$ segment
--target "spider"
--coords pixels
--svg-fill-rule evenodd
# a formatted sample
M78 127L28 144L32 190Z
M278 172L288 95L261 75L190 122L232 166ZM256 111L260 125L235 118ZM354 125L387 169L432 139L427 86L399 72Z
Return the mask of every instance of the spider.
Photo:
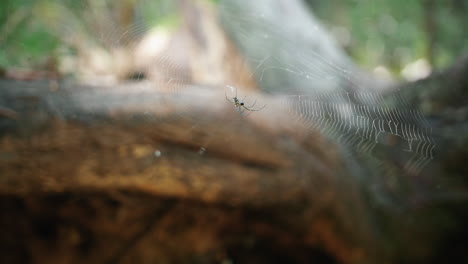
M265 105L262 107L257 109L253 109L253 108L256 104L257 100L255 99L254 103L250 106L246 106L244 102L246 95L241 101L237 96L237 88L230 86L226 86L232 89L235 89L235 97L232 98L232 102L227 96L227 94L225 94L226 100L227 101L230 103L234 104L234 105L238 110L238 112L242 114L246 111L245 110L252 112L255 111L259 111L266 107L266 105Z

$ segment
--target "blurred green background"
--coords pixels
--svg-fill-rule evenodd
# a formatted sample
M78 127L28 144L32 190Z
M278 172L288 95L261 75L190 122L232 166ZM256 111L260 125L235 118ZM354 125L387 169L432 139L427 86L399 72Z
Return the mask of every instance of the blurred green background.
M397 78L405 66L419 59L424 59L433 69L441 69L453 63L468 47L468 34L464 26L468 25L468 0L330 0L326 1L308 0L307 2L311 9L335 36L343 47L357 63L368 69L373 69L378 66L383 66ZM70 0L3 0L0 6L0 67L4 69L17 68L40 69L50 62L76 53L76 46L69 39L75 35L86 36L90 40L99 44L105 48L111 45L119 45L127 43L149 28L155 25L170 27L177 25L178 20L175 1L161 0L144 1L132 0L112 1ZM133 12L138 4L139 15L124 13ZM210 1L216 3L220 1Z
M384 65L393 72L398 73L407 64L419 58L425 58L433 68L438 69L448 66L468 48L468 32L465 28L468 24L468 1L464 0L334 0L326 1L308 0L309 4L320 19L330 27L342 27L349 30L350 40L343 45L351 56L360 64L374 67L378 65Z
M166 0L124 0L120 1L98 0L5 0L0 5L0 68L17 68L40 69L52 61L56 61L65 56L72 56L79 51L77 46L86 42L105 48L128 45L131 41L139 38L149 29L156 25L167 27L174 27L177 23L177 13L173 2ZM138 15L133 13L138 7Z

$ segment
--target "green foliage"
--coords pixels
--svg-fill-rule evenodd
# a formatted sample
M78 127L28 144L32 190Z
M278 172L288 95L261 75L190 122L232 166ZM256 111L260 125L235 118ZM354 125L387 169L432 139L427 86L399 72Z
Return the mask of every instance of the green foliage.
M343 27L349 31L350 41L342 44L359 63L371 67L383 65L394 71L399 71L407 64L420 58L425 58L432 63L433 67L438 68L445 67L453 62L468 46L468 35L463 25L468 25L468 1L449 0L445 1L431 0L339 0L319 1L309 0L308 2L317 16L329 26L332 31L334 27ZM427 22L432 20L433 24Z
M6 67L13 66L22 66L38 64L44 61L46 55L52 53L59 44L58 38L50 34L50 30L43 24L39 23L32 23L32 15L35 2L26 0L18 1L8 0L1 6L0 13L0 66Z
M78 38L81 43L87 42L107 48L117 45L125 45L139 37L150 28L156 26L170 28L174 28L180 21L175 2L171 0L122 0L118 1L108 0L5 0L0 6L0 67L9 68L21 67L30 68L39 68L49 60L61 55L65 51L73 51L76 47Z

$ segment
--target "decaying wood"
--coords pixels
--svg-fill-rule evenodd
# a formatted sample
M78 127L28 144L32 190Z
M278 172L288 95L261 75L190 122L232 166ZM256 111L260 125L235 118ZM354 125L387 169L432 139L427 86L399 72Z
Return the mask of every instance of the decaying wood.
M391 180L387 175L363 174L357 179L342 158L341 150L321 135L291 118L279 98L250 93L245 94L267 105L264 110L246 115L240 115L234 105L226 101L224 92L202 87L189 87L169 93L143 83L116 87L81 87L66 83L51 87L48 82L38 83L2 81L0 85L1 97L0 186L3 215L0 224L5 233L0 242L5 262L60 262L131 263L137 258L175 262L193 262L197 260L211 262L227 260L250 261L260 254L258 262L289 261L308 264L312 259L350 263L386 259L425 259L429 256L439 259L433 244L450 238L458 239L458 221L463 214L464 186L454 177L464 171L454 171L447 159L435 159L431 168L421 176L410 178L403 173L392 180L407 182L392 192L402 204L371 208L381 194L369 192L373 184ZM421 184L430 180L440 181L448 196L429 195ZM454 147L454 142L446 142L438 148L443 153ZM435 216L442 214L451 222L441 220ZM462 157L464 152L455 152L456 157Z
M207 89L191 87L189 96L159 93L152 88L142 85L117 87L112 89L103 87L76 87L63 84L59 90L49 91L47 83L28 83L1 82L2 106L15 115L2 117L2 139L0 145L2 161L0 165L1 182L0 189L5 198L16 200L31 210L40 210L35 200L64 195L73 200L57 207L56 217L62 218L67 206L73 206L76 198L95 203L84 196L111 196L115 193L132 192L157 201L172 200L187 206L193 202L205 208L191 216L204 215L205 210L220 210L229 215L260 213L269 208L266 216L259 216L260 225L266 225L265 238L279 236L279 244L284 239L291 240L291 247L321 248L331 256L347 262L365 257L362 247L371 240L366 224L369 220L359 193L359 186L351 180L345 180L347 172L339 157L339 149L318 134L303 129L283 112L276 99L249 94L269 106L266 110L241 116L232 105L225 100L225 94ZM240 225L261 237L263 229L248 221ZM119 229L110 231L109 236L122 244L131 234L118 238ZM160 210L151 206L148 212L142 209L140 223L152 218L144 215ZM231 219L217 227L230 230ZM30 258L48 258L33 251ZM348 219L345 223L333 222L341 217ZM287 232L274 231L284 224ZM94 262L102 260L89 256Z

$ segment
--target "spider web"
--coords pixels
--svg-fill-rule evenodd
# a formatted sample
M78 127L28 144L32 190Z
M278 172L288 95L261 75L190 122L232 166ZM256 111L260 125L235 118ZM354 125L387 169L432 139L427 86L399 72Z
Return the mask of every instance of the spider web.
M334 141L351 149L350 155L356 152L370 158L377 159L379 148L390 147L399 151L406 171L415 176L434 158L435 142L433 138L431 126L421 113L411 107L410 103L399 93L388 96L385 89L388 85L369 75L362 74L341 51L333 39L319 22L307 12L305 5L298 9L288 6L280 1L275 1L276 6L264 8L272 2L264 1L249 2L245 1L226 1L221 8L225 25L235 40L247 55L247 62L255 71L257 79L264 91L285 96L283 106L289 114L309 129L317 130ZM281 15L286 15L287 24L281 19ZM248 10L266 10L256 13ZM309 28L309 32L304 32L303 28Z
M287 100L286 104L290 114L309 128L320 131L325 135L339 143L345 145L362 154L373 157L376 146L381 145L396 148L405 152L410 156L405 165L405 170L416 176L434 157L435 143L432 136L432 129L421 115L407 105L404 111L401 106L397 109L388 106L380 95L368 93L347 94L333 94L325 96L290 96ZM374 103L351 103L358 98L362 99L370 97ZM343 96L348 97L350 101L343 103L337 103Z
M250 68L263 92L282 97L284 111L310 130L317 130L330 139L350 149L349 154L358 153L370 158L377 158L382 147L396 149L401 155L401 160L409 173L416 175L434 158L435 142L432 135L432 129L427 120L400 95L387 96L387 84L362 71L352 63L320 22L310 14L305 6L288 5L280 1L265 1L227 0L218 5L222 23L234 41L245 55L245 66ZM178 20L170 15L177 12L177 2L166 0L158 1L138 0L133 10L133 20L126 21L117 15L119 10L125 10L124 2L114 1L69 0L44 2L36 12L55 10L46 16L47 20L43 22L58 36L79 52L89 50L93 52L81 57L88 58L88 64L99 70L87 71L86 67L80 67L74 75L86 81L93 80L114 81L119 78L151 79L151 83L143 80L134 86L141 93L157 90L164 95L161 103L176 108L177 115L172 118L183 119L192 124L192 128L198 128L204 119L190 110L193 103L202 99L205 91L200 87L189 86L190 75L184 62L189 55L180 51L187 50L182 38L167 38L163 29L155 26L165 21ZM238 96L248 106L255 104L255 98L248 96L244 99L244 87L234 87L222 82L227 98L231 99ZM210 138L200 141L200 154L204 153L209 145ZM224 96L210 99L214 102L226 104ZM235 119L240 120L247 117L239 114ZM262 112L268 114L270 110L268 105ZM156 119L158 115L150 115L145 118ZM264 12L253 12L249 10L264 10ZM257 107L265 105L257 101ZM127 68L121 64L130 63ZM47 5L54 5L48 10Z

